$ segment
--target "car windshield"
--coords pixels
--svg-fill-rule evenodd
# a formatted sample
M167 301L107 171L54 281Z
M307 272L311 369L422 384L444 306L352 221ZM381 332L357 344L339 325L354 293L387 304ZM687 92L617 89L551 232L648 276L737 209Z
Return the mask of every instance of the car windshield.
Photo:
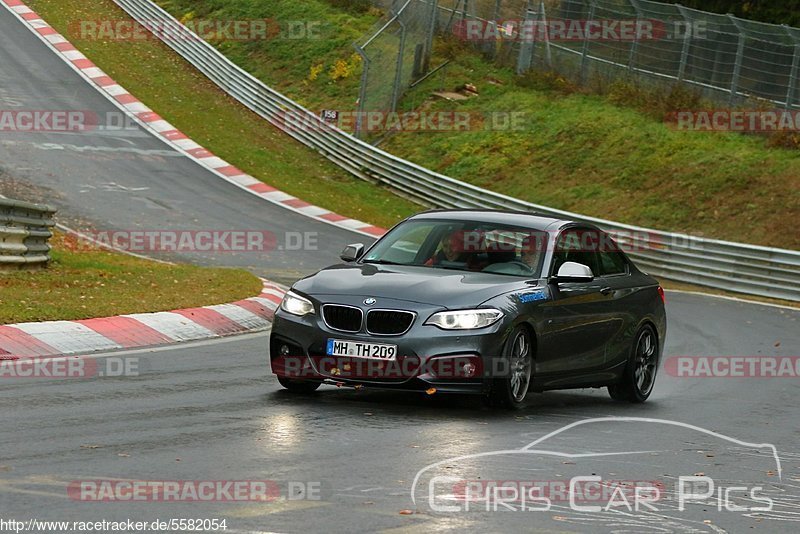
M361 261L365 263L417 266L422 266L434 269L447 269L472 272L479 272L536 278L540 276L547 240L546 232L529 228L474 221L421 219L408 221L398 226L378 242Z

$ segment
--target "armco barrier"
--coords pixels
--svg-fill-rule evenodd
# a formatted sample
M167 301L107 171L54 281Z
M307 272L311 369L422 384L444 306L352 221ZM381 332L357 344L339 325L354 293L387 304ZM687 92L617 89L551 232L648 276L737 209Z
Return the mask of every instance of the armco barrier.
M53 236L52 229L55 225L53 218L55 210L48 206L0 198L0 270L31 269L45 267L50 260L48 239Z
M591 222L613 233L624 246L639 243L631 254L647 272L680 281L754 295L800 301L800 252L721 241L646 229L583 216L530 203L476 187L421 167L372 146L322 121L313 113L269 87L234 64L207 42L194 38L164 38L164 42L226 92L271 123L357 177L386 186L422 204L443 208L487 208L520 210L561 218ZM176 19L150 0L113 0L133 17L144 24L155 22L161 27L168 25L181 26ZM317 125L313 128L286 128L284 117L288 114L307 117L304 122ZM192 35L188 28L181 28L185 35ZM168 32L158 32L162 38Z

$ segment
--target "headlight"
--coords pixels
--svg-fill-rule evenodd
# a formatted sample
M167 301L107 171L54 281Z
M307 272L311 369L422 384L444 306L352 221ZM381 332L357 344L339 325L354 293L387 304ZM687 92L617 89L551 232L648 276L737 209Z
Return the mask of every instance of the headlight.
M425 325L432 325L447 330L464 330L485 328L495 323L503 317L503 313L499 309L485 309L463 310L441 312L434 314L426 321Z
M311 301L305 298L300 296L290 290L285 295L280 305L280 308L288 313L298 316L303 316L314 313L314 307Z

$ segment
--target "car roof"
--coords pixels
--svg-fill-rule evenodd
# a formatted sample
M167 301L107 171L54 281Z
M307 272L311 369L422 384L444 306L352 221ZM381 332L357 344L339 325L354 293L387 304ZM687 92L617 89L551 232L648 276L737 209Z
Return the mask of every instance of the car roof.
M492 210L445 209L447 210L431 210L410 217L414 220L427 219L442 219L462 221L475 221L493 224L504 224L515 225L542 231L560 228L567 225L575 224L575 221L564 220L526 212L514 211Z

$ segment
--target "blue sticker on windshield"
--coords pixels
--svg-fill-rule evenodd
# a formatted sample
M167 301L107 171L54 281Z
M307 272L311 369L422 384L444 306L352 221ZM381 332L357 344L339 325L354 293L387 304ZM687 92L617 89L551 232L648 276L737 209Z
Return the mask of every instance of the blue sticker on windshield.
M542 290L534 292L519 294L517 295L521 303L528 303L546 300L548 299L548 295L545 290Z

